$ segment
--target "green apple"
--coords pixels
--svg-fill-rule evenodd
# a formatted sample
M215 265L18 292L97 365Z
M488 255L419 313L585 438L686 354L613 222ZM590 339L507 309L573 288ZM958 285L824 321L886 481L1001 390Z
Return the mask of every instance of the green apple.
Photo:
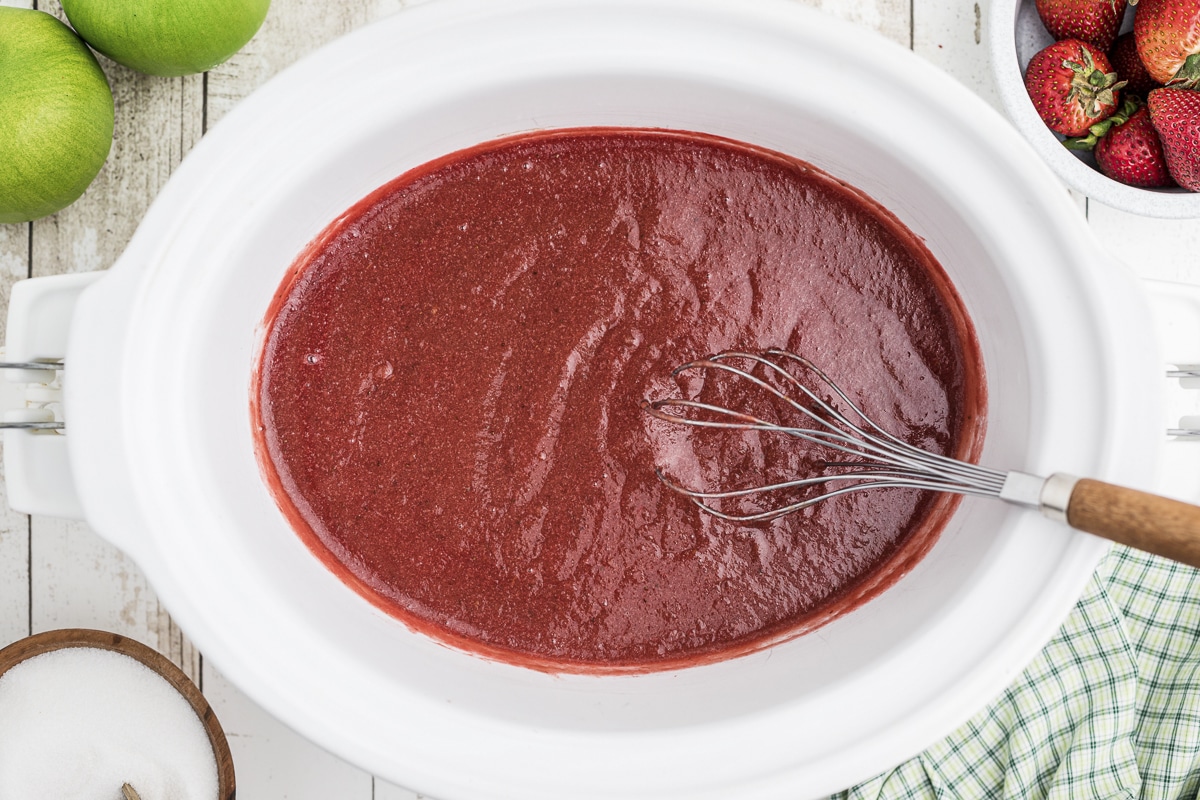
M73 27L93 48L119 63L148 74L162 76L178 76L206 71L225 61L250 40L265 18L271 0L63 0L62 7Z
M114 102L106 77L89 48L73 31L50 14L34 10L0 6L0 223L24 222L56 212L78 198L103 166L112 144L114 125Z

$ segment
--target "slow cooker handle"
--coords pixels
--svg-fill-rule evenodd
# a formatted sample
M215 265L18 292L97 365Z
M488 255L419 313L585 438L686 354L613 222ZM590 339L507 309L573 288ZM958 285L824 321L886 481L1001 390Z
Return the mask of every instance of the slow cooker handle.
M0 394L0 407L8 418L24 418L54 408L63 429L46 431L12 430L4 431L4 459L9 506L20 512L86 520L95 531L141 563L147 556L142 522L127 463L123 433L121 385L122 359L132 306L137 302L141 260L129 253L107 271L32 278L13 285L6 329L6 358L10 361L61 361L61 372L47 385L46 371L6 370L17 389Z
M4 464L9 505L18 512L81 519L84 515L70 465L62 405L62 378L69 329L80 294L105 273L97 272L39 277L15 283L10 296L4 348L5 369L4 380L0 382L0 409L3 415ZM19 367L37 363L48 365L34 370Z
M1046 485L1057 498L1052 503L1055 513L1043 507L1043 512L1079 530L1200 568L1200 506L1092 479L1080 479L1060 474L1052 476ZM1183 389L1200 390L1200 285L1143 279L1152 308L1161 363L1175 368L1165 372L1168 378L1178 380ZM1164 451L1165 467L1159 489L1168 494L1199 500L1194 491L1196 463L1200 442L1200 416L1183 417L1176 427L1168 428Z

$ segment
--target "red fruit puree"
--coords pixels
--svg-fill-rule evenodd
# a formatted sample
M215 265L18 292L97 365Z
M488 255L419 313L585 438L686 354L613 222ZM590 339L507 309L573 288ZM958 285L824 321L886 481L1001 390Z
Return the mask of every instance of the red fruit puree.
M415 629L468 651L539 669L594 672L674 668L729 657L811 629L886 589L927 551L958 499L901 489L847 495L767 524L741 527L703 514L656 480L656 463L683 481L727 488L819 467L819 458L795 442L735 433L695 432L652 419L639 408L641 399L701 391L696 380L671 378L675 365L715 351L780 346L812 357L888 431L936 452L974 458L981 445L985 399L980 357L969 319L945 274L919 239L873 200L801 160L703 134L633 129L577 129L528 134L484 144L415 169L376 191L334 222L298 259L269 311L252 402L263 472L280 506L310 549L351 588Z

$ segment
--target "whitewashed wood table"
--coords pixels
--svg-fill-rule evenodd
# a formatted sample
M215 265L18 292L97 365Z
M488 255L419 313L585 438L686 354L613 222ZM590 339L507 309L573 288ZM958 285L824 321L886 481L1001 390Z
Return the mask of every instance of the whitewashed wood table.
M0 506L0 646L33 633L64 626L107 629L138 639L163 652L197 681L214 706L228 733L236 764L241 799L408 800L420 796L376 778L308 743L264 712L215 671L175 625L136 565L81 524L16 514ZM117 105L116 136L108 164L82 199L59 214L30 224L0 226L0 301L6 302L12 283L25 277L106 269L124 249L146 209L191 147L231 108L273 74L324 43L355 28L425 0L275 0L260 33L231 61L204 75L170 79L143 76L102 59ZM986 47L987 4L960 0L797 0L874 30L910 48L998 106L989 71ZM1200 221L1162 221L1135 217L1076 198L1099 242L1140 276L1200 283ZM0 5L35 7L63 16L57 0L0 0Z

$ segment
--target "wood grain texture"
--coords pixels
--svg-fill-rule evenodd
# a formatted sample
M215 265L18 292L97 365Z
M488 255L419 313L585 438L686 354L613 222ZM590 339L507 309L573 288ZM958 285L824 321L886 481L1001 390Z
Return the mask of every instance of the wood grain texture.
M1000 109L1000 100L991 74L986 34L986 2L914 3L913 18L913 51L953 76L996 108Z
M1112 541L1196 567L1200 567L1200 507L1140 491L1089 479L1080 479L1072 492L1067 511L1068 522L1074 528L1106 538Z
M372 800L373 780L370 774L322 750L296 734L247 698L221 674L206 663L204 692L224 726L238 772L238 783L242 798L288 798L292 800Z
M14 512L5 503L0 511L0 647L30 634L30 568L29 547L30 537L29 518L25 515ZM0 480L3 480L3 467L0 461Z
M29 634L29 517L16 513L5 502L0 509L0 646ZM0 224L0 311L6 310L12 286L15 282L28 276L30 229L29 224ZM0 460L0 480L3 480L3 464Z
M33 272L35 276L108 269L124 250L142 217L183 157L201 136L203 117L203 77L161 78L143 75L97 55L110 83L115 105L115 129L112 149L106 164L80 200L56 214L33 223ZM57 0L43 0L38 6L67 21Z
M5 503L0 512L0 646L29 635L29 517L16 513ZM29 276L30 224L0 224L0 312L7 313L9 296L13 282ZM0 7L33 8L33 0L0 0ZM0 460L0 481L3 481L3 466Z
M817 8L824 12L881 34L906 47L911 47L912 21L910 0L796 0L802 4Z
M269 78L310 52L368 22L383 18L407 6L415 5L421 0L356 0L341 2L322 2L318 0L273 0L267 17L258 34L228 61L207 74L207 130L217 123L228 111Z
M171 79L154 78L131 71L100 56L112 89L117 112L113 148L102 171L80 200L59 213L32 223L32 236L28 246L30 275L38 276L106 269L122 254L142 216L202 129L203 85L201 76ZM98 628L127 635L164 653L193 680L200 679L200 656L170 618L136 564L81 523L34 517L30 539L30 612L33 632L68 626ZM58 0L42 0L38 7L65 20Z
M376 778L374 784L374 791L371 800L434 800L430 798Z
M32 632L72 627L96 628L126 635L160 651L195 681L200 682L200 654L181 632L136 564L127 556L81 523L53 518L34 517L31 542L32 606Z

